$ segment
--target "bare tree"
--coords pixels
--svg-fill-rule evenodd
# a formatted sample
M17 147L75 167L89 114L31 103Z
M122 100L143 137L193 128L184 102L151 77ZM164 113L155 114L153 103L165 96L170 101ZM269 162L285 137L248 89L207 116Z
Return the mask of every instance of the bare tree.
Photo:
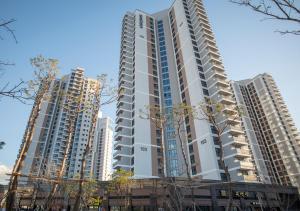
M194 188L192 187L192 183L193 181L189 163L188 157L186 153L187 149L187 141L186 143L187 138L185 134L185 128L184 128L186 121L187 118L191 120L197 118L197 113L196 109L192 106L187 105L183 103L182 103L173 107L172 114L172 116L175 128L175 137L178 138L178 139L180 143L180 147L184 162L186 172L188 180L187 181L187 185L191 192L193 209L194 211L196 210L196 206L194 194ZM182 188L178 187L177 186L177 190L181 191ZM177 195L180 194L179 192Z
M295 26L296 28L292 30L277 30L282 34L289 34L300 35L300 8L299 1L297 0L230 0L232 3L252 9L252 10L265 16L266 17L262 20L272 19L282 21L284 21L296 24Z
M174 177L170 177L167 181L167 186L166 191L167 189L168 200L166 200L166 203L169 210L180 211L184 210L184 204L185 198L184 189L186 189L186 187L183 187L178 184L178 182L179 178Z
M155 128L159 130L160 132L160 149L163 155L163 160L161 164L162 165L163 173L163 177L167 177L167 166L165 148L164 130L166 129L166 126L168 119L170 116L165 113L166 112L161 111L161 108L157 106L146 106L146 111L140 110L140 112L139 117L142 119L146 119L150 120L151 124L154 124Z
M35 79L29 82L30 87L30 91L34 97L35 101L25 133L24 139L17 159L11 175L10 182L8 188L8 194L7 198L6 205L7 210L12 210L15 204L15 201L18 184L18 178L23 164L28 150L31 143L35 128L35 126L43 101L47 100L47 94L52 82L55 78L58 71L57 64L57 60L51 59L46 59L40 56L31 59L32 66L36 69L34 73Z
M32 100L31 96L28 95L28 83L30 83L23 80L21 78L20 81L12 86L10 82L3 83L0 87L0 99L4 97L15 99L23 103L27 103L27 100ZM11 27L11 25L17 20L13 19L5 20L4 19L0 19L0 40L4 40L3 32L9 33L16 43L18 42L15 35L14 31ZM1 59L0 60L0 79L3 78L4 72L4 67L6 66L10 66L14 65L14 63Z
M161 165L163 170L162 179L165 180L167 179L167 163L166 158L165 141L165 137L164 130L166 129L166 125L170 119L170 113L169 115L162 111L160 107L158 106L146 106L145 111L141 110L139 116L141 119L145 119L150 120L151 124L154 124L154 127L160 131L160 151L162 154L163 158L161 163L159 164ZM170 204L167 199L166 195L168 190L167 188L166 181L162 183L164 192L163 194L163 198L164 206L169 206Z
M4 19L0 19L0 31L2 30L8 32L13 38L16 43L18 42L15 35L14 31L11 27L11 23L12 24L17 20L13 19L5 20ZM0 39L3 40L4 38L0 33ZM1 60L0 63L1 65Z
M92 142L94 138L94 135L97 121L98 117L98 111L101 106L107 105L112 103L117 99L118 95L118 93L112 83L113 83L112 80L107 80L107 75L103 74L103 75L98 76L98 82L99 83L95 84L94 90L95 91L90 94L93 99L94 97L94 101L87 108L91 110L92 114L91 122L88 136L88 140L82 156L81 163L80 175L79 184L79 188L75 198L75 202L73 210L78 211L80 208L80 204L82 196L84 193L83 187L84 183L84 171L86 168L86 161L87 157L91 152L92 146Z
M33 188L31 202L31 206L33 209L36 205L37 199L37 197L41 190L43 193L42 186L48 185L47 186L52 183L52 179L51 181L52 175L50 175L54 172L56 172L58 167L57 166L54 162L50 162L43 171L43 174L41 178L40 176L34 177L30 176L29 178L32 180L33 184Z
M83 95L83 88L84 84L82 82L81 84L79 93L74 90L69 90L65 93L62 89L59 95L60 95L62 99L61 102L62 106L66 112L67 126L68 124L67 131L66 142L65 149L63 153L63 158L60 164L58 169L55 173L56 180L54 182L49 193L44 205L44 209L48 210L50 208L52 200L58 189L59 184L62 182L63 177L65 174L65 170L67 163L68 159L68 155L69 155L75 129L75 124L78 114L88 109L83 103L82 101Z
M213 100L207 98L205 103L201 103L196 107L197 113L197 119L206 121L211 124L215 131L214 132L216 136L216 141L220 149L219 153L220 163L221 168L223 169L226 177L226 181L228 184L228 195L229 199L227 204L226 211L231 211L233 198L232 193L232 182L228 167L225 162L224 157L224 150L222 140L222 136L227 133L230 128L235 121L239 120L242 113L240 108L234 107L232 112L228 112L223 104L218 102L214 102Z
M112 176L112 179L109 184L108 189L109 189L108 192L117 194L124 197L124 203L125 209L123 210L132 210L132 207L131 209L129 208L131 205L131 199L130 195L135 182L132 178L133 174L131 171L127 171L122 169L118 169L120 170L115 171Z
M189 180L193 179L192 178L190 169L189 165L189 161L186 153L187 145L186 141L185 140L186 136L185 133L185 129L184 127L186 118L194 119L197 116L195 108L182 103L177 105L173 107L172 117L174 122L175 129L175 133L174 136L178 139L180 143L180 147L184 162L186 173Z
M193 209L196 210L195 204L194 191L192 187L191 189L192 178L189 165L189 161L186 152L186 148L187 144L185 140L185 133L184 126L186 117L194 118L196 114L196 110L192 107L184 104L180 104L173 107L169 113L162 112L160 107L156 106L147 106L145 111L140 110L140 118L150 120L152 124L154 124L155 128L161 130L161 138L162 142L161 145L161 149L163 153L163 161L164 177L167 177L166 164L167 166L165 148L164 131L166 128L167 124L171 123L175 129L173 136L179 140L180 144L181 154L182 152L186 173L188 178L187 187L179 187L175 178L166 178L162 185L164 186L165 194L169 194L169 200L165 199L164 201L169 209L182 210L184 196L183 192L187 189L191 191L193 204Z
M82 193L80 197L80 200L84 205L86 207L93 203L94 199L94 197L97 193L98 187L97 182L93 179L87 179L81 188L82 188ZM79 179L79 174L76 180L70 181L71 180L65 181L65 182L63 190L64 190L64 193L66 193L68 198L68 207L71 207L70 202L72 198L76 198L78 194L79 188L77 184Z
M13 99L17 100L22 103L26 104L29 101L33 99L33 96L29 95L28 90L29 92L29 82L25 82L24 80L20 79L20 81L16 84L12 86L10 86L10 82L8 82L1 87L0 90L0 99L4 97L12 98ZM0 77L1 79L1 75Z

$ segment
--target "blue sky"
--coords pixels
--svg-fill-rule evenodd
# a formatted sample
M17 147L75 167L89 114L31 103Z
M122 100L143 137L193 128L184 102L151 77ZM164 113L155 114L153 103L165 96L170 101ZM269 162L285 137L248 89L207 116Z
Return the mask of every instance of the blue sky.
M13 24L18 41L17 45L9 35L1 33L5 39L0 41L0 58L14 62L16 66L6 67L6 72L0 81L0 85L10 80L12 83L20 78L29 79L33 70L29 63L29 59L39 54L59 60L62 75L68 73L70 69L79 66L85 68L87 76L94 77L99 74L104 73L117 80L119 57L121 21L125 12L140 9L149 13L153 13L169 7L173 1L167 0L112 0L108 1L92 0L87 1L79 0L51 0L46 1L30 0L23 1L13 0L0 0L0 18L6 19L14 18L18 21ZM229 78L233 80L245 79L254 76L259 73L266 72L272 74L279 87L297 126L300 126L299 92L300 88L300 36L283 36L273 31L282 28L291 28L288 24L269 21L260 21L262 17L246 9L233 5L226 0L204 0L208 14L224 63ZM11 100L2 98L0 102L0 140L4 140L7 144L4 149L0 151L0 165L13 166L24 132L31 107ZM114 116L115 110L114 106L104 107L104 115Z

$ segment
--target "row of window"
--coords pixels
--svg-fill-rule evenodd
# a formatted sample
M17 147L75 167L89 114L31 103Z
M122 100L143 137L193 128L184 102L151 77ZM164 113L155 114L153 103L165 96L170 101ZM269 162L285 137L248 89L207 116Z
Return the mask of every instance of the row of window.
M169 75L167 56L165 44L165 39L164 32L163 23L160 19L160 21L158 21L158 35L159 41L160 55L160 59L162 71L162 82L164 101L165 113L171 115L172 111L172 101L170 84ZM167 125L166 130L167 153L168 165L168 169L170 176L177 176L178 174L178 164L176 146L176 140L174 140L174 128L173 123L169 117L166 124Z

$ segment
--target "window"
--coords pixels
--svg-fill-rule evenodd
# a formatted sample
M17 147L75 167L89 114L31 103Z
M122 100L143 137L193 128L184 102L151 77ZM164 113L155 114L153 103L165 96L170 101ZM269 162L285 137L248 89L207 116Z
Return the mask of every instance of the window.
M194 152L192 143L190 146L189 144L189 152L192 153Z
M201 83L203 87L207 87L207 83L205 81L201 81Z
M197 174L196 166L193 166L192 169L192 173L193 175Z
M217 134L218 133L217 129L213 126L211 126L211 130L213 134Z
M203 68L200 66L198 66L198 71L203 73Z
M205 79L205 75L203 73L199 73L199 75L201 79Z
M164 93L164 97L167 98L171 98L171 93Z
M165 51L166 50L165 46L161 46L160 49L160 51Z
M172 105L172 101L170 99L166 99L168 100L165 100L165 105L167 106L171 106Z
M223 181L227 181L227 178L225 173L221 173L220 175L221 177L222 182ZM226 196L226 193L225 194Z
M201 60L197 59L196 60L196 61L198 65L202 65Z
M167 73L163 73L162 76L163 79L168 79L169 78L169 74Z
M209 93L207 89L203 89L203 91L204 95L209 96Z
M192 155L191 154L190 159L191 164L195 164L195 157L196 156Z
M168 154L169 158L176 158L177 154L176 156L176 150L168 150Z
M213 141L215 145L219 145L218 137L214 136L213 137Z
M219 158L221 153L221 152L220 148L215 148L216 154Z
M168 140L168 149L175 149L176 147L176 141L174 140Z
M167 57L166 56L162 56L161 59L162 62L167 60Z
M169 79L165 79L167 80L163 80L163 85L169 85L170 83Z
M143 28L143 16L141 15L139 15L139 24L140 28Z
M162 67L162 72L164 73L168 72L168 67Z

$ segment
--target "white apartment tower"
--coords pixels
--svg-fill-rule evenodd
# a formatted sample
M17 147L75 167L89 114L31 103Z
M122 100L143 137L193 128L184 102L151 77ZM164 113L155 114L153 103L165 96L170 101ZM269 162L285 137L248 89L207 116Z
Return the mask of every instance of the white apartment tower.
M234 82L232 83L232 87L235 93L236 99L239 105L244 108L242 117L243 121L243 126L250 144L253 148L254 156L257 169L257 173L260 180L283 185L291 185L300 187L300 135L292 119L280 93L272 77L268 74L264 73L257 76L251 79Z
M72 70L71 74L63 76L61 79L57 79L52 83L48 94L49 98L43 101L35 126L33 138L23 166L21 172L26 175L42 176L46 175L56 177L58 172L62 165L64 155L67 154L67 160L64 172L65 178L72 178L78 175L80 171L82 155L87 143L90 130L95 130L95 128L91 128L92 120L92 109L88 107L95 99L93 94L98 81L93 79L84 77L84 70L80 68ZM93 155L92 151L88 154L85 172L86 177L92 177L93 163ZM67 141L69 137L70 128L72 128L71 139L71 144L67 151ZM74 112L78 106L82 107L79 113ZM69 127L71 123L73 126Z
M162 176L163 153L161 149L161 141L160 132L150 120L139 118L139 110L145 110L145 106L158 106L167 113L171 112L173 106L182 103L193 106L205 101L206 97L225 105L225 110L229 112L236 112L233 108L235 103L219 52L203 5L202 0L175 0L170 8L152 15L141 11L129 12L124 16L122 27L119 79L119 87L122 91L118 99L115 141L114 169L120 168L133 171L135 177L158 177ZM186 118L185 127L185 151L188 156L190 171L194 177L221 180L224 176L224 172L219 166L219 148L215 142L214 128L208 122ZM250 148L239 120L235 120L222 137L222 142L224 147L225 161L229 168L232 180L237 181L257 181ZM174 135L174 125L168 121L168 126L164 131L167 174L171 176L186 176L186 170L184 166L179 142ZM226 117L217 121L226 121Z
M107 117L103 118L100 115L97 122L94 146L95 151L94 160L94 177L96 180L103 181L107 181L111 179L112 171L112 152L113 132L112 123L111 119Z

